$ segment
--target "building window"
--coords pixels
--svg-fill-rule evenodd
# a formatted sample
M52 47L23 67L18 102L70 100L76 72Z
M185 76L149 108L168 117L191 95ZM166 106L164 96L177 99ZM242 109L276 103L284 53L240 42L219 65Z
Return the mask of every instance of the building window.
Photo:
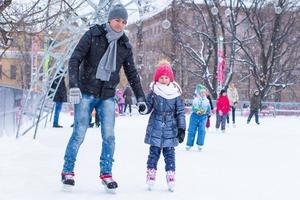
M0 65L0 79L2 79L2 65Z
M13 80L17 79L16 78L16 73L17 69L15 65L11 65L10 72L10 78Z

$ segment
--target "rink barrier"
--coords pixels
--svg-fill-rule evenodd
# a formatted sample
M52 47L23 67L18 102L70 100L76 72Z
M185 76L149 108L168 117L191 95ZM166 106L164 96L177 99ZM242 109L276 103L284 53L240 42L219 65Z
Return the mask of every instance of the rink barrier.
M274 117L279 116L300 116L300 103L296 102L262 102L262 107L259 113L260 116L270 116ZM249 107L250 103L249 101L239 101L237 106L236 109L236 113L241 115L242 116L248 116L250 111ZM186 105L185 111L186 113L190 113L191 111L192 99L186 99L185 102L185 107ZM216 102L217 101L213 100L214 109L216 108L215 104Z

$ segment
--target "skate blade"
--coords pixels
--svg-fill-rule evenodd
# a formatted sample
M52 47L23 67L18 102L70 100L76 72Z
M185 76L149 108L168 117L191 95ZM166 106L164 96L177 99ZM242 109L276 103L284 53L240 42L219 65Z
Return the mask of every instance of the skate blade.
M170 184L169 186L168 184L168 191L173 192L174 192L174 188L176 186L174 184Z
M116 189L118 188L111 188L111 189L107 187L107 185L103 182L105 181L102 181L102 185L103 185L106 192L110 194L116 194Z
M154 187L154 184L147 184L147 187L148 191L152 191Z
M72 192L74 190L74 186L63 184L62 185L62 191L67 192Z
M112 189L110 189L106 187L105 188L106 192L110 194L116 194L116 188Z

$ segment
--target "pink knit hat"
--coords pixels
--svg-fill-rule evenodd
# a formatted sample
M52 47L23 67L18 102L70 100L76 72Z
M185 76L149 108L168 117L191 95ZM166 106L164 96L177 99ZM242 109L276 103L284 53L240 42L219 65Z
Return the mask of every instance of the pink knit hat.
M164 75L169 77L171 82L175 81L174 80L174 75L171 67L169 66L171 65L165 64L159 64L154 75L154 78L153 78L156 83L158 81L160 77Z

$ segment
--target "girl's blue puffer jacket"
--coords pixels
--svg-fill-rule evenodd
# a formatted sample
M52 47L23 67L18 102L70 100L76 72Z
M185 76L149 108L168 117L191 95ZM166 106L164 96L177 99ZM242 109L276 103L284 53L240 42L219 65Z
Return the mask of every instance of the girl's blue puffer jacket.
M153 146L162 147L174 147L178 145L177 132L178 134L178 128L186 129L186 125L184 109L184 104L180 96L172 99L166 99L153 93L151 90L147 97L146 102L148 109L148 113L152 112L150 116L146 132L145 143L149 144Z

